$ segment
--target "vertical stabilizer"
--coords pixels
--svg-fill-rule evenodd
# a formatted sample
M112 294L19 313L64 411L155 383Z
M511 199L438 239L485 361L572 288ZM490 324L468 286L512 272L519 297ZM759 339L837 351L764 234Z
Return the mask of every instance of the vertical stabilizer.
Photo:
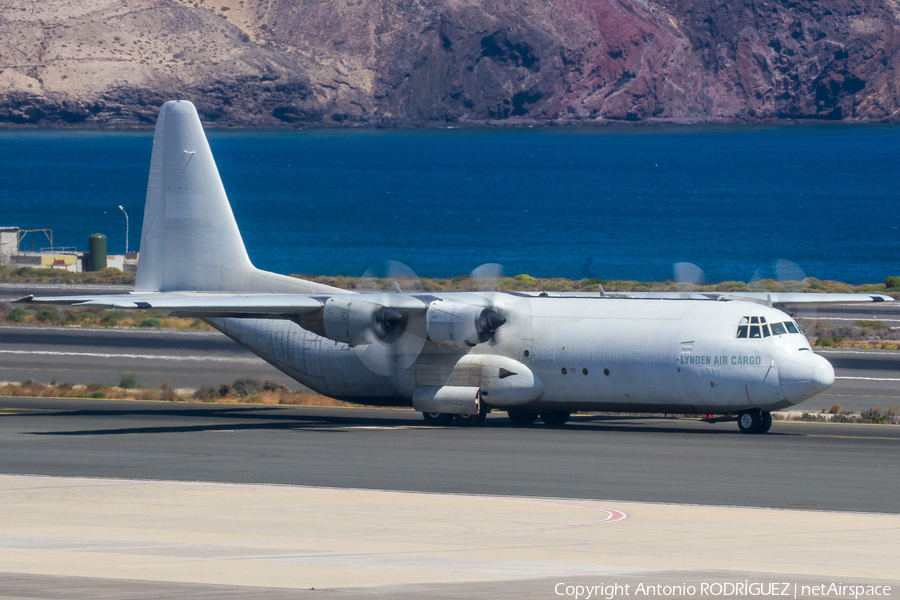
M170 291L315 293L334 289L325 286L258 270L250 262L195 107L189 101L169 101L162 106L155 129L135 289L139 292Z

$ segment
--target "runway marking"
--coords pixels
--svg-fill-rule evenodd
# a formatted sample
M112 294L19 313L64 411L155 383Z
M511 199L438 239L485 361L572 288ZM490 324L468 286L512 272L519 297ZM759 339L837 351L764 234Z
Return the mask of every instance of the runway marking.
M900 357L900 351L886 351L864 350L815 350L815 354L857 354L871 356L885 356Z
M889 440L900 441L900 438L895 437L855 436L828 435L824 434L804 434L803 437L813 437L830 438L853 439L861 439L884 440Z
M835 377L835 379L844 380L859 380L882 381L900 381L900 378L887 378L865 377L860 377L844 376L842 377Z
M850 318L828 317L823 317L814 320L823 321L854 321L852 322L863 321L876 320L884 323L895 322L900 322L900 320L893 318L877 318L873 319L857 318Z
M122 354L108 353L74 352L58 351L6 350L0 350L0 354L29 355L64 356L74 356L104 358L128 358L157 360L180 361L222 362L233 363L250 363L255 364L266 363L261 359L257 358L239 357L229 358L231 357L206 356L196 355L176 356L121 353Z

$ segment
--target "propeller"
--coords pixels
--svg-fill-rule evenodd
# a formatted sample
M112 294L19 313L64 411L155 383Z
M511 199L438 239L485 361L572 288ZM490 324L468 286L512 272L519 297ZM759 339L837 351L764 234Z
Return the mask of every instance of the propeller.
M473 270L470 274L475 290L481 292L497 292L504 276L503 266L497 263L484 263ZM495 309L493 300L490 305L485 308L477 319L477 326L479 330L479 341L484 342L490 341L497 330L507 322L507 318Z
M401 288L399 293L413 293L425 291L421 281L414 271L407 264L394 260L387 260L367 270L359 279L354 289L359 292L367 293L378 292L390 292L397 293L397 287Z
M470 275L475 291L497 291L500 283L504 276L503 267L500 263L485 263L473 270Z
M777 259L772 265L761 268L756 271L750 281L751 285L756 282L766 278L773 279L781 283L797 282L799 284L809 278L801 267L792 261L783 259ZM794 318L814 321L817 319L818 311L817 304L811 304L807 305L794 305L787 311Z
M694 263L686 262L678 262L673 265L674 278L677 291L682 292L695 292L697 287L704 284L706 280L706 275L703 269Z
M424 291L421 281L409 266L399 261L388 260L367 270L357 283L355 290L365 295L364 300L382 306L374 312L374 324L371 328L370 343L355 345L354 351L366 367L374 373L385 376L393 376L413 365L424 347L427 335L425 317L426 303L409 295Z

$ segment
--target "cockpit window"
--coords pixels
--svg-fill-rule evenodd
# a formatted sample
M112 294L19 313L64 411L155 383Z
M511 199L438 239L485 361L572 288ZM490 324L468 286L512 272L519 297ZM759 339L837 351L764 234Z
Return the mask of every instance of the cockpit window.
M795 322L791 321L767 324L765 317L749 316L743 316L737 328L736 338L758 339L766 337L789 334L790 333L801 333Z

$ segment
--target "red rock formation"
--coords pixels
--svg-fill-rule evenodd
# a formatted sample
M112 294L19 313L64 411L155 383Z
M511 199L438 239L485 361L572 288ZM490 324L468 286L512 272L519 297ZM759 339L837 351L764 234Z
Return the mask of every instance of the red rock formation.
M161 100L177 97L194 100L206 120L221 125L261 125L468 122L749 121L795 119L892 120L898 116L898 18L893 0L745 0L306 0L203 0L185 5L168 0L99 0L88 10L77 0L45 6L24 0L13 0L0 9L0 123L150 124Z

